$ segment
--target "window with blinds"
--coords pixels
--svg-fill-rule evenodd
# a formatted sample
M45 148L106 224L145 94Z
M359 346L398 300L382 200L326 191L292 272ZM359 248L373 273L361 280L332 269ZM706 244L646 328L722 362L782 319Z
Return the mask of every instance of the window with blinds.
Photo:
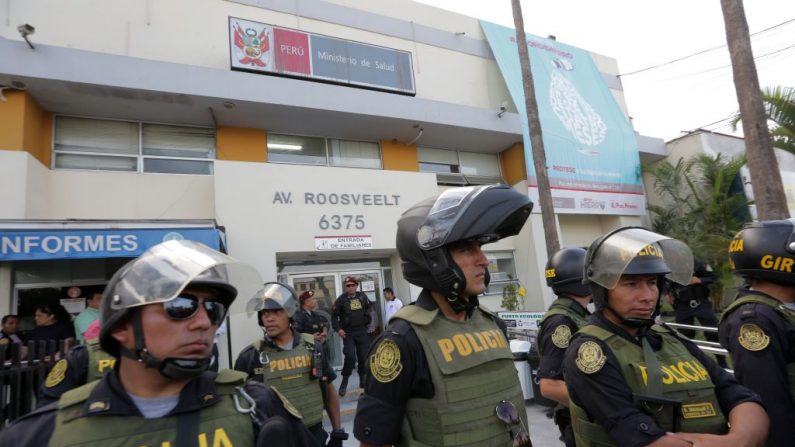
M436 173L438 184L449 185L471 185L503 183L498 155L492 154L470 152L424 147L418 147L418 158L420 171Z
M83 118L64 116L56 116L54 129L53 168L156 173L199 174L208 175L213 174L213 161L215 157L215 129L209 128L193 127Z
M267 145L269 162L302 164L380 169L382 165L380 147L378 143L370 142L276 134L269 133Z

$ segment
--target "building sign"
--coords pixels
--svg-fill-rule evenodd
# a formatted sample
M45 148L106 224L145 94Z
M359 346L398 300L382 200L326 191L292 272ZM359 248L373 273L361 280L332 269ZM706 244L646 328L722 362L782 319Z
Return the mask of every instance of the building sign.
M136 228L132 229L119 229L9 230L0 229L0 261L101 258L112 257L137 257L150 247L167 240L176 239L185 239L200 242L216 250L220 249L220 236L218 230L213 228L180 228L146 229Z
M544 316L544 312L513 312L504 311L498 312L498 316L505 321L508 328L538 330L538 324Z
M305 78L367 88L414 95L415 89L411 53L404 51L324 36L230 17L229 24L231 68L238 70Z
M355 235L353 236L315 236L315 250L318 251L343 250L348 250L373 249L373 243L372 236L368 235Z
M557 213L639 215L645 214L645 199L643 194L637 140L633 131L588 52L553 40L542 38L527 34L527 41L537 101L554 208ZM532 200L538 201L538 190L527 123L524 94L515 30L487 22L480 22L515 104L519 105L523 134L529 191ZM540 212L540 207L535 207L534 212Z

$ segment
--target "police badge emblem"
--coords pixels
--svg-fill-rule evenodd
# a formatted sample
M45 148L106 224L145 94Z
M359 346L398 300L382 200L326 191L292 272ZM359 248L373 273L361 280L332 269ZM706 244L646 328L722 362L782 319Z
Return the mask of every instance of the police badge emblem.
M49 373L46 378L45 385L47 388L51 388L59 384L64 380L68 365L67 359L61 359L54 365Z
M572 334L570 329L566 324L562 324L557 326L551 336L552 341L555 346L561 349L566 349L569 345L570 339Z
M770 339L760 327L755 324L749 323L741 325L740 329L740 333L738 340L742 347L749 351L760 351L764 349L769 345Z
M372 376L378 381L382 383L389 383L399 376L402 370L401 356L399 347L391 340L386 339L381 342L376 351L370 359L370 367Z
M586 341L579 347L576 360L576 364L581 371L587 374L592 374L598 372L604 365L606 361L606 357L603 352L601 347L598 343L591 341Z

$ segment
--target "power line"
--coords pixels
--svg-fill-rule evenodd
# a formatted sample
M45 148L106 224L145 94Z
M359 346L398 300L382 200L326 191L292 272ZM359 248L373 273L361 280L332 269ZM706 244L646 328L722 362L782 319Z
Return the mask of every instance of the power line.
M727 44L720 45L703 50L659 64L630 72L629 73L619 74L618 77L623 77L633 75L681 61L715 50L725 48ZM790 19L772 26L754 33L750 34L750 36L755 36L792 22L795 22L795 18Z
M711 68L697 72L691 73L676 77L667 79L667 80L678 79L702 74L723 69L733 67L729 64ZM795 43L786 47L776 50L754 57L754 60L757 61L763 58L777 54L791 49L795 48Z

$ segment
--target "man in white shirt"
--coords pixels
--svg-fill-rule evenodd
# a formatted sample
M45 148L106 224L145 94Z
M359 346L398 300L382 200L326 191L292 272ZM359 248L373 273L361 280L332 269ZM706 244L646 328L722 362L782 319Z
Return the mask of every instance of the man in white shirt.
M394 293L392 288L388 287L383 289L384 297L386 301L385 306L385 322L388 322L391 317L400 309L403 307L403 303L395 297Z

